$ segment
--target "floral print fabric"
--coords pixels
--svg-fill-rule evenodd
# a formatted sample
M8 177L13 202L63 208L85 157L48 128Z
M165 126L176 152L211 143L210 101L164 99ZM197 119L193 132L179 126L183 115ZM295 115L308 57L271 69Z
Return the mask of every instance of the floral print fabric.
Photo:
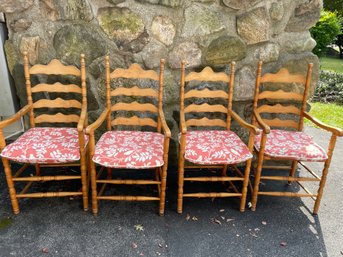
M318 145L313 141L311 137L302 132L298 132L279 130L271 130L267 137L265 148L265 155L276 158L280 158L296 160L301 161L324 161L328 158L326 152ZM255 147L258 151L260 148L261 134L256 136L255 141Z
M252 158L252 154L247 147L235 133L231 131L191 131L186 133L185 159L193 163L202 164L234 164L242 162Z
M43 164L52 163L65 163L78 161L80 159L79 144L78 132L76 128L63 128L41 127L32 128L27 131L14 142L6 146L1 153L1 156L13 161L27 163L39 163ZM88 141L88 137L85 136L85 145Z
M95 152L93 158L94 162L103 166L113 168L130 168L134 169L145 168L151 168L163 166L164 162L163 160L164 146L163 147L164 139L164 135L154 132L128 131L109 131L102 135L95 148Z

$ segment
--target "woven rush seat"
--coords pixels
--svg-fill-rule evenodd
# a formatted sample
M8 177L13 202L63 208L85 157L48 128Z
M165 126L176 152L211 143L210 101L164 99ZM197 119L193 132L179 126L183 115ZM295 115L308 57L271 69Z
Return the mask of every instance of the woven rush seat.
M1 153L1 156L13 161L27 163L39 163L43 164L52 163L65 163L79 161L80 159L79 144L78 132L76 128L64 128L42 127L36 127L28 130L14 142L6 146ZM85 145L88 141L88 137L85 135Z
M248 148L242 141L234 132L230 131L193 131L187 132L186 136L185 159L194 163L201 164L234 164L243 162L253 157L251 153Z
M153 132L131 131L110 131L105 133L104 133L96 145L94 155L92 160L96 163L106 167L115 168L130 168L135 169L160 167L164 165L163 156L164 148L163 150L164 134Z
M267 137L264 154L271 157L276 158L283 159L290 159L300 161L313 161L320 162L325 161L328 157L325 151L317 144L313 141L312 137L302 132L287 131L281 130L271 130ZM256 136L255 141L255 147L259 152L261 139L261 134Z

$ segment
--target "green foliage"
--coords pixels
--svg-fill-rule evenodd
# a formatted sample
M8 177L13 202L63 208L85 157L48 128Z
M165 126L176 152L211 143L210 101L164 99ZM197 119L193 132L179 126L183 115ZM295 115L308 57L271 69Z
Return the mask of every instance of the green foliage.
M321 57L320 60L320 69L323 70L327 71L331 71L343 74L343 60L340 59L335 57L330 57L326 56L328 57Z
M336 127L343 128L343 106L332 103L326 104L328 103L318 103L320 102L312 103L314 102L310 103L311 107L310 114L314 117L325 123ZM313 123L306 119L305 118L304 122L308 125L316 127Z
M336 38L341 32L341 19L336 13L328 11L322 11L321 14L320 19L314 27L310 30L312 37L316 40L317 44L313 51L316 55L321 55L325 53L326 46L330 44L331 43L333 43Z
M312 101L317 102L322 102L326 103L330 102L334 102L338 104L343 104L343 74L338 73L330 71L321 71L319 81L316 87L315 92L313 96Z
M340 16L343 16L343 0L324 0L324 7L325 9L333 12L337 12Z

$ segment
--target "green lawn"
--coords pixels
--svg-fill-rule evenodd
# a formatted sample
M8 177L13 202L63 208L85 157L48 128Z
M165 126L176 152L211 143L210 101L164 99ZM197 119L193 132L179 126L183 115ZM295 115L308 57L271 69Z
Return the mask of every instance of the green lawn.
M321 57L320 60L320 66L322 70L328 70L333 71L339 73L343 73L343 59L336 58L332 57Z
M316 102L317 103L311 103L311 108L310 112L311 116L312 116L329 125L335 126L343 129L343 105L339 105L332 103L328 104ZM313 123L305 119L305 123L313 126Z

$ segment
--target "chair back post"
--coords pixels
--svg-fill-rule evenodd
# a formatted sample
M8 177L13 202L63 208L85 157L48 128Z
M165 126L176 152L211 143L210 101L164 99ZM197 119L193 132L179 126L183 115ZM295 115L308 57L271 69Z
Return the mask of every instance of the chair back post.
M82 104L83 108L85 105L86 111L88 106L87 103L87 94L86 77L85 58L85 54L81 54L80 56L81 70L81 79L82 97ZM88 114L86 114L84 127L88 126Z
M227 129L229 130L231 126L231 116L230 114L232 110L232 104L233 94L234 80L235 66L235 62L231 62L230 67L230 79L228 83L228 104L227 125Z
M162 112L163 96L163 90L164 72L164 67L165 61L166 60L162 59L160 61L160 65L159 82L159 87L158 104L158 110L160 114L161 110ZM160 134L161 132L161 119L158 119L157 124L157 130ZM159 115L158 113L158 117Z
M182 61L181 64L181 73L180 90L180 117L185 115L184 112L184 94L185 78L185 69L186 61ZM180 121L181 123L181 118Z
M308 68L305 85L303 86L305 87L304 90L302 104L302 108L301 108L299 124L298 130L301 131L303 130L303 125L304 121L303 112L306 111L307 101L308 93L311 81L313 67L313 63L309 63Z
M28 105L32 106L33 104L32 94L31 89L31 84L29 67L28 54L25 50L24 54L23 52L24 68L25 82L26 88ZM29 117L30 123L31 128L35 127L34 116L33 108L32 108L29 113Z
M257 108L257 106L259 91L261 77L262 69L263 62L261 61L258 62L258 67L256 73L255 90L254 95L253 106L253 110L256 110ZM256 126L257 124L256 120L255 115L252 115L252 122L251 120L252 125Z
M109 111L111 109L111 104L110 87L111 80L110 75L110 67L109 56L106 56L105 59L106 80L106 107ZM108 112L107 117L107 130L110 131L111 129L111 111Z

